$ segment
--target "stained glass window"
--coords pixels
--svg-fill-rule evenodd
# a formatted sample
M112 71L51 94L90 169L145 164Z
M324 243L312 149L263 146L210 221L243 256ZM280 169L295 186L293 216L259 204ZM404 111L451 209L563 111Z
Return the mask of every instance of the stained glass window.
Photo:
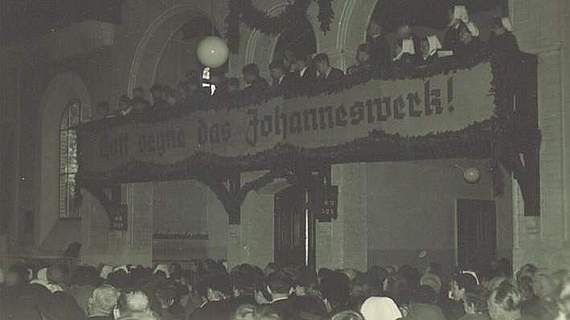
M79 167L78 156L77 128L82 120L82 108L81 101L77 100L71 100L68 104L62 116L60 127L60 154L59 199L59 218L80 218L80 213L79 206L76 195L78 190L77 189L76 179Z

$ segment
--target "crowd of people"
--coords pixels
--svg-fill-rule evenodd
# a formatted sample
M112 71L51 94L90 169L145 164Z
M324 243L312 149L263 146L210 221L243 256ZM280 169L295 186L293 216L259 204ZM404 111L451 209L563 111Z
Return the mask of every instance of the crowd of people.
M316 272L304 267L284 266L270 263L263 269L246 263L229 269L226 262L209 260L194 261L184 270L179 263L159 264L154 269L131 265L115 266L102 265L98 267L81 265L73 268L59 264L45 266L13 265L4 273L0 268L0 315L2 319L19 320L141 319L196 320L392 320L400 319L416 320L564 320L570 317L570 274L567 269L549 273L530 264L524 266L512 277L509 261L502 259L479 271L458 271L449 276L442 274L441 266L433 263L422 270L409 266L372 266L365 273L352 269L332 270L323 268Z
M394 73L403 74L431 66L466 61L484 51L499 53L508 58L519 50L509 19L505 17L496 18L490 27L492 36L486 41L480 40L480 31L476 24L470 20L465 6L455 6L450 12L450 21L442 41L434 34L429 34L419 38L408 23L397 28L396 37L388 37L380 23L373 18L369 25L366 42L358 46L355 59L356 63L348 68L346 73L331 65L328 54L322 53L313 55L297 54L289 50L285 51L282 58L269 63L270 82L261 76L259 66L255 64L248 64L242 68L242 84L238 78L227 78L222 70L212 70L206 87L202 72L191 71L174 87L156 84L150 90L149 98L146 89L139 87L134 89L131 97L125 95L121 96L115 108L107 102L100 102L97 107L98 117L118 117L150 110L164 110L165 107L176 106L189 110L206 110L214 108L236 107L278 95L291 96L333 89L357 81L366 81L373 78L391 78ZM216 90L211 90L213 84Z

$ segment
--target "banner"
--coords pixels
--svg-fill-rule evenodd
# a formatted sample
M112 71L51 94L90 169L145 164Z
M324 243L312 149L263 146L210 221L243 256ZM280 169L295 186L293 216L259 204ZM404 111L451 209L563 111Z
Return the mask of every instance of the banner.
M490 63L482 63L469 70L463 70L421 79L395 80L391 81L373 80L335 94L325 94L315 97L275 98L262 105L229 110L196 112L161 122L129 122L116 126L103 126L88 124L80 131L81 171L91 174L104 173L134 161L159 165L167 165L182 161L198 153L207 153L229 158L246 156L269 150L280 144L285 144L308 149L339 146L366 137L373 131L382 131L388 134L397 134L403 137L414 137L460 130L474 123L490 119L494 113L494 98L490 92L492 76Z

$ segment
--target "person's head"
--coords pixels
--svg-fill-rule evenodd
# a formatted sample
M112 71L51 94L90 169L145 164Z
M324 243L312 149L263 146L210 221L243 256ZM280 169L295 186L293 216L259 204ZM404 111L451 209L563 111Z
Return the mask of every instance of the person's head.
M212 69L211 72L211 78L210 82L218 86L226 85L225 84L226 80L227 82L226 76L224 71L219 69Z
M438 296L440 294L442 285L442 282L439 276L434 273L428 272L427 271L420 279L420 285L423 285L431 287L435 292Z
M412 29L409 24L404 24L400 26L399 26L397 30L397 33L398 39L404 40L402 39L410 39L412 36Z
M368 44L364 43L358 46L356 56L356 60L360 65L365 64L369 62L370 58L369 48Z
M130 107L131 102L130 98L126 95L121 95L119 99L119 104L118 102L119 108L119 110L124 110Z
M485 290L481 287L478 286L467 291L466 292L463 300L464 308L466 314L485 314L487 311L487 303L485 294Z
M188 88L187 80L182 80L184 81L179 81L176 87L176 97L177 101L182 101L186 99L188 95L187 86Z
M471 275L466 273L462 273L454 276L450 283L450 298L455 301L463 301L465 294L465 292L477 286L477 282L475 278Z
M314 58L314 63L316 68L318 72L322 74L326 73L329 69L330 67L330 63L328 55L324 53L319 53L321 54L317 54Z
M298 72L311 65L312 59L311 55L307 55L301 54L302 55L297 55L295 62L292 67L292 70Z
M383 290L386 296L394 300L398 305L407 304L411 297L411 288L409 281L401 273L397 273L385 279L384 284Z
M295 280L295 292L296 296L303 296L315 294L318 289L318 280L317 275L315 272L308 270L304 270L299 273Z
M163 98L169 102L170 104L174 104L176 101L176 91L170 86L165 86L163 89Z
M283 56L282 63L287 73L288 72L289 72L292 66L295 62L295 55L293 51L289 49L287 49L286 51L285 49Z
M49 266L47 270L47 277L50 282L57 284L64 284L67 282L69 275L69 269L66 265L60 264L54 264L56 265Z
M347 310L334 314L331 320L365 320L363 316L359 313L355 311L350 310Z
M459 37L460 41L464 44L468 44L472 42L475 38L479 36L479 31L476 25L475 24L471 23L464 24L462 23L459 28Z
M270 75L271 77L274 81L278 81L281 77L285 75L286 71L284 64L280 61L274 61L269 64Z
M146 313L150 314L151 312L149 298L144 292L136 290L137 291L128 292L121 294L117 302L117 305L114 310L114 315L115 319L123 318L133 314L142 314Z
M264 270L264 274L267 276L268 276L273 273L281 269L280 268L275 262L269 262L266 266Z
M175 289L168 287L161 287L156 290L155 295L156 298L160 305L161 309L165 310L171 307L174 303L176 299L176 293Z
M216 273L207 276L201 281L198 287L199 294L208 301L222 301L231 296L232 294L232 287L230 277L226 274L220 273Z
M372 292L368 277L365 273L358 272L352 280L351 293L351 297L356 298L366 298L372 295L371 292Z
M291 278L288 274L283 271L277 271L270 274L267 278L267 290L271 295L273 299L289 296L293 291L293 282Z
M517 273L516 276L517 281L519 281L521 278L528 277L532 278L538 272L538 268L535 265L531 264L524 264Z
M154 84L151 88L150 90L153 100L163 99L164 92L163 91L163 86L159 84Z
M381 25L378 20L373 18L370 22L368 26L367 34L369 37L373 37L382 35L383 30Z
M133 98L139 98L144 99L145 97L145 91L143 87L137 87L133 89Z
M282 320L281 316L280 316L279 312L270 305L266 305L262 306L258 306L255 311L254 319L257 320Z
M487 299L490 318L493 320L500 320L519 319L520 317L522 299L520 293L517 288L507 281L504 281L497 289L493 290L488 300Z
M100 282L99 276L96 268L92 266L79 266L72 271L70 278L70 284L74 285L83 286L97 286Z
M104 285L93 290L91 295L88 300L87 312L89 317L94 316L108 316L112 314L113 310L117 304L120 294L119 290L113 287L108 285Z
M227 88L229 92L235 92L240 90L240 88L239 79L234 77L227 79Z
M231 317L231 320L254 320L255 318L255 306L254 306L250 304L246 304L238 307Z
M248 84L250 84L254 82L259 79L260 75L259 74L259 70L258 66L254 63L252 63L244 66L242 70L243 78L244 76L244 81Z
M333 309L345 306L349 302L350 296L350 280L345 274L338 272L334 272L327 273L321 280L320 287L323 298L330 304Z

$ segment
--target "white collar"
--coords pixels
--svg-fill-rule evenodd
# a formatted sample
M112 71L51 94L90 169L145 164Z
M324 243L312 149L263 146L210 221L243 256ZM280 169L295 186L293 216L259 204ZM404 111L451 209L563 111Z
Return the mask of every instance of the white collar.
M325 78L326 80L332 71L332 67L329 66L328 70L326 71L324 79Z
M306 72L308 68L308 66L305 66L302 70L301 68L300 75L302 78Z
M280 85L285 77L285 74L284 74L279 78L278 83Z
M282 298L277 298L272 300L271 302L272 304L276 302L286 300L290 298L288 297L280 297Z

